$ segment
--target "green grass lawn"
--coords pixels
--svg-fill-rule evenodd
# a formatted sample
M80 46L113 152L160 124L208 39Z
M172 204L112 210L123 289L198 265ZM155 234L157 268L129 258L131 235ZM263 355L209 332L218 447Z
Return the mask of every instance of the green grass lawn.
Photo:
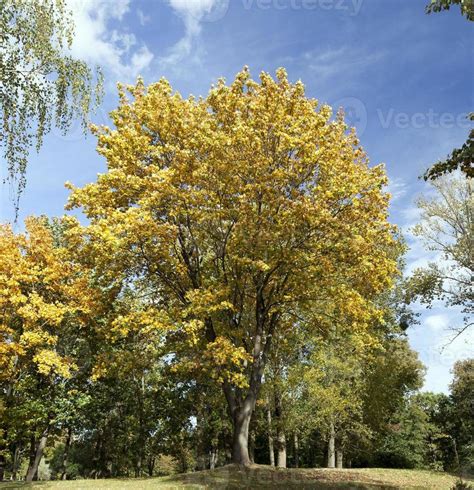
M428 471L414 470L379 469L375 468L334 470L324 469L274 469L268 466L255 465L245 468L229 465L218 469L160 478L136 479L82 480L59 482L37 482L30 485L15 483L8 483L0 484L0 489L37 487L47 489L71 489L75 490L84 489L149 489L153 488L164 489L208 489L212 488L221 489L250 489L269 488L292 489L323 489L327 488L354 489L379 489L414 488L435 490L440 489L450 489L455 482L457 478L448 474Z

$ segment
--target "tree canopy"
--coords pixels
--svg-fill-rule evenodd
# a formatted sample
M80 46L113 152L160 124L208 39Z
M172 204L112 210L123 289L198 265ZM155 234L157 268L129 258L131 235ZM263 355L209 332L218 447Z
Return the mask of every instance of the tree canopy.
M40 1L18 0L0 0L0 107L1 121L0 144L6 164L5 178L16 183L19 194L25 185L25 175L29 154L32 147L40 150L45 135L54 125L65 133L77 117L86 131L88 122L88 116L100 101L102 94L102 76L98 68L95 75L86 63L70 55L69 50L74 38L74 26L72 16L64 0L44 0Z

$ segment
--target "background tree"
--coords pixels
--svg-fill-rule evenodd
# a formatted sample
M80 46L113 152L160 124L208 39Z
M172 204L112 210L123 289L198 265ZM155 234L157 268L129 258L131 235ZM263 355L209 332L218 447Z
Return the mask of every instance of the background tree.
M457 5L459 6L462 14L470 21L474 21L474 6L471 0L432 0L426 7L426 13L440 12L445 10L449 10L452 6Z
M1 369L0 382L2 407L0 461L0 480L2 476L5 459L8 455L8 441L19 443L19 434L26 433L31 443L31 459L26 480L31 481L35 476L48 436L54 431L60 414L60 401L68 397L68 381L78 374L87 344L81 340L91 326L94 312L100 310L98 296L90 284L89 271L73 260L67 249L56 244L51 228L45 220L29 218L26 223L26 233L14 234L10 226L4 225L0 227L0 286L2 293L0 297L0 365Z
M455 327L458 336L472 325L472 315L474 311L474 293L472 285L472 278L474 274L474 184L471 178L466 179L458 175L452 175L430 182L435 193L433 197L424 197L418 200L418 206L421 211L421 221L413 230L415 235L420 237L429 251L437 252L439 256L437 262L432 262L425 268L420 268L415 271L409 281L409 290L414 297L431 306L435 299L443 299L447 306L460 307L464 317L464 325Z
M449 423L450 427L449 433L455 446L458 470L465 474L472 474L474 470L474 419L473 415L474 385L474 360L473 358L462 361L457 361L454 366L453 371L454 376L450 389L450 395L451 409L444 419L445 423Z
M425 180L434 180L441 176L458 170L468 178L474 177L474 129L472 129L469 134L467 140L461 148L454 149L447 159L439 162L435 164L425 172L424 177ZM474 112L469 115L469 120L474 121Z
M71 13L68 9L64 0L31 1L27 0L0 0L0 108L1 120L0 143L6 163L6 176L12 181L17 179L18 189L18 197L25 184L25 175L29 151L33 145L39 150L42 144L44 136L51 128L53 124L65 133L74 119L79 118L85 131L90 111L99 104L102 94L102 77L100 71L96 70L97 82L94 82L93 71L82 61L74 58L67 53L74 39L74 26Z

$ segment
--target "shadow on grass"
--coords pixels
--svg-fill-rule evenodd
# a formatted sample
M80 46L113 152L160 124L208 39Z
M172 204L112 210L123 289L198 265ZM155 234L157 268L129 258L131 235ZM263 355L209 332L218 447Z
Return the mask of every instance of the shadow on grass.
M217 469L179 475L163 479L163 483L167 482L176 484L178 482L184 485L198 488L235 489L279 488L292 489L352 489L356 490L371 489L395 489L400 487L388 485L385 481L365 478L364 475L347 472L343 470L332 470L290 469L279 469L266 466L254 465L247 467L242 467L234 465L228 465Z

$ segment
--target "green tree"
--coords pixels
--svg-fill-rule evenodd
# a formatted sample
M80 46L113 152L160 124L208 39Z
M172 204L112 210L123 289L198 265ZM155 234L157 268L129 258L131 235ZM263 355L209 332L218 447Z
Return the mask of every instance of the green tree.
M453 381L450 387L450 399L452 404L449 421L451 425L450 433L456 445L457 455L459 462L460 470L467 473L472 473L474 470L474 419L473 415L474 393L474 359L470 359L456 362L453 369Z
M51 128L53 124L65 133L74 119L79 118L86 131L89 113L100 101L102 94L102 74L96 69L97 81L94 83L94 74L86 63L71 56L68 52L74 37L74 26L71 13L67 8L65 0L45 0L41 1L19 0L0 0L0 113L1 121L0 142L6 162L7 177L12 181L16 179L18 184L18 197L25 184L25 175L29 153L32 146L39 150L42 144L44 136Z
M446 160L438 162L426 171L423 177L426 180L435 180L441 176L458 170L464 174L468 178L474 177L474 129L472 129L469 134L466 142L459 148L453 150ZM469 117L471 121L474 121L474 113L470 113Z
M426 13L440 12L446 10L450 10L451 6L457 5L459 6L462 14L470 21L474 21L474 5L472 0L432 0L426 7Z
M466 179L458 175L452 175L430 182L435 193L433 197L422 197L417 203L421 213L421 222L413 228L414 234L422 239L427 250L438 253L437 261L429 263L428 267L416 269L408 283L408 288L411 295L431 307L434 299L442 299L449 307L459 307L464 315L464 322L462 326L454 327L458 336L472 326L472 315L474 311L474 293L471 280L474 276L474 183L472 179Z

